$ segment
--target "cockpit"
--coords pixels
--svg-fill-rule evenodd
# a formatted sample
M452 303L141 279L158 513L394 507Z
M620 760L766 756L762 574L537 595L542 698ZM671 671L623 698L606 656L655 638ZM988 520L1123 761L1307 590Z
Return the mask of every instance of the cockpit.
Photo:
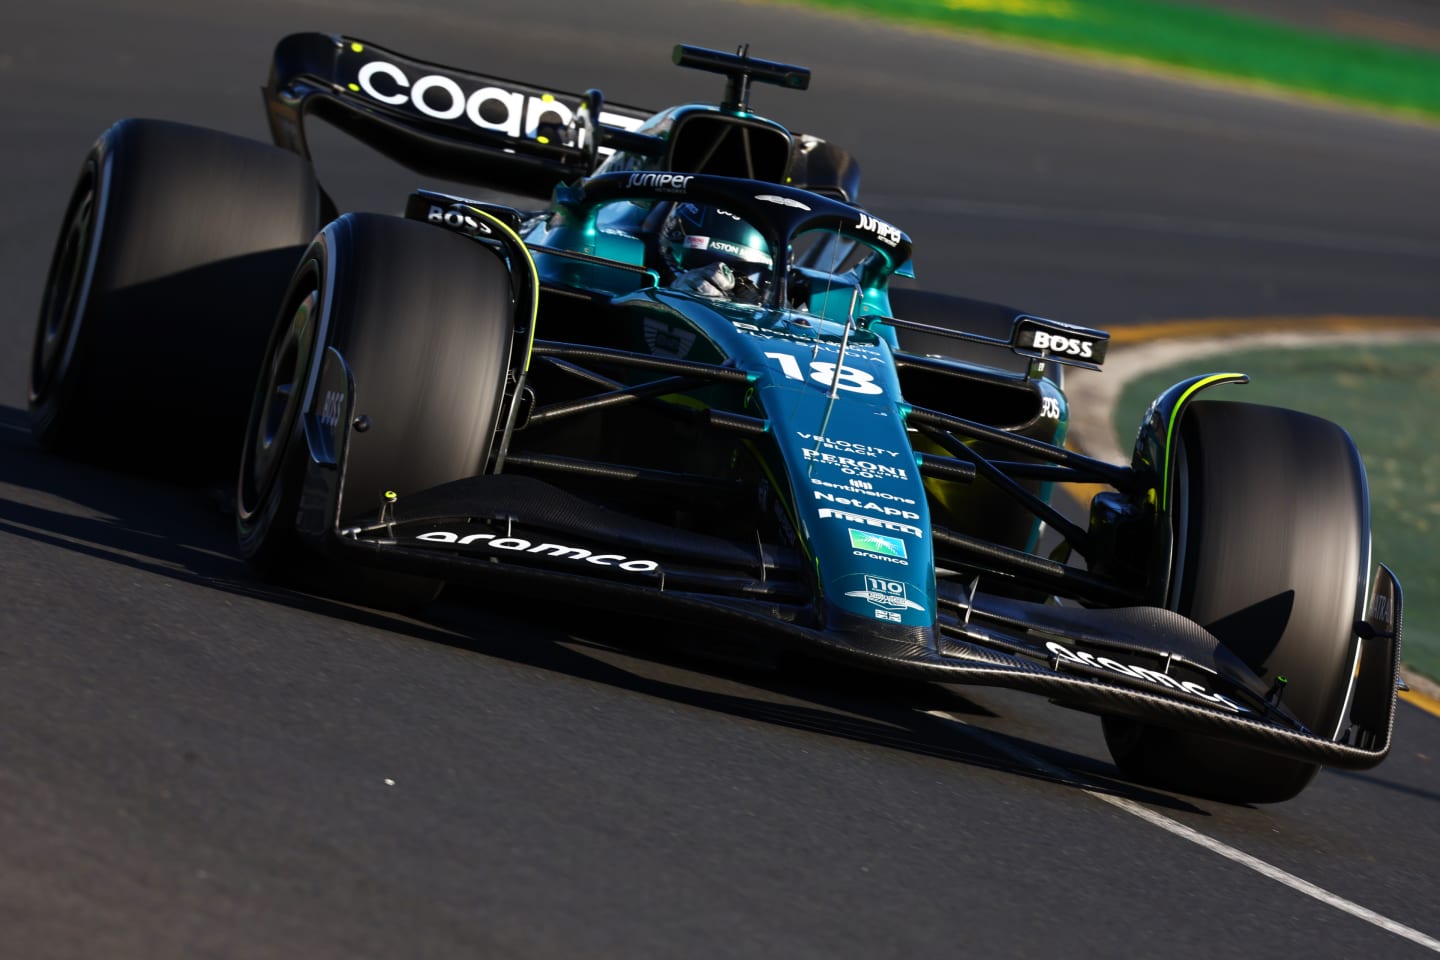
M614 296L652 285L742 305L809 312L840 321L864 313L888 314L888 277L909 274L910 241L897 229L850 205L781 186L768 187L755 181L684 174L665 184L645 174L599 175L557 192L555 213L525 236L534 250L564 250L628 267L608 273L587 259L572 266L565 282L606 289ZM573 275L583 265L585 280Z

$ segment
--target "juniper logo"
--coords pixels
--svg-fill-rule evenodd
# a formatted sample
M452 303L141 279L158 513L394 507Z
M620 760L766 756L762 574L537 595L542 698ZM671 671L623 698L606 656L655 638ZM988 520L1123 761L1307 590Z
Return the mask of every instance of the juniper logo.
M905 543L900 539L850 528L848 532L853 549L890 557L907 558Z
M684 191L694 175L684 175L665 173L631 173L626 184L629 188L638 186L671 191Z
M873 233L888 246L893 247L897 245L901 237L900 231L893 226L868 215L861 213L856 229Z

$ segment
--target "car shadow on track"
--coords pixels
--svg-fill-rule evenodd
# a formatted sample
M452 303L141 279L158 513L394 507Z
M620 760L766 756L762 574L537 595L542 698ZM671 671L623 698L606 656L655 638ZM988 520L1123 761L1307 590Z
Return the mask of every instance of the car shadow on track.
M1427 765L1431 762L1435 752L1425 746L1433 741L1434 718L1424 711L1403 702L1398 705L1391 742L1399 746L1392 749L1392 757L1402 750L1413 753L1420 763ZM1390 775L1391 771L1400 776L1406 776L1412 768L1392 764L1377 770L1362 771L1335 769L1326 771L1327 775L1431 802L1440 802L1440 792L1401 781Z
M157 576L468 651L729 716L1003 772L1080 789L1112 793L1157 807L1204 814L1186 800L1122 780L1113 766L1087 757L988 729L984 741L964 735L955 723L927 712L991 719L995 714L950 686L877 676L815 661L762 662L711 647L670 643L675 629L627 623L572 632L583 611L554 608L539 621L527 614L524 621L444 598L420 621L279 588L257 580L235 552L231 520L222 488L186 487L109 471L47 455L33 443L26 413L0 405L0 534L54 547ZM1067 773L1059 776L1016 761L1015 753L1035 757Z
M675 627L659 624L636 631L631 624L567 631L562 614L552 614L553 630L569 634L560 645L600 665L582 668L589 678L667 700L733 716L1013 773L1034 779L1117 795L1173 810L1208 815L1185 800L1123 779L1113 764L997 730L995 724L985 724L983 738L967 735L950 716L967 722L1005 719L957 686L881 675L805 656L760 664L717 661L713 646L674 642ZM470 647L482 653L496 653L490 640ZM1074 713L1055 711L1057 728ZM1042 761L1034 767L1017 761L1016 756ZM718 690L705 677L730 681ZM775 700L804 701L804 707ZM704 672L699 681L685 672ZM525 657L522 650L501 655ZM441 611L447 619L460 611ZM1066 775L1051 775L1041 765Z

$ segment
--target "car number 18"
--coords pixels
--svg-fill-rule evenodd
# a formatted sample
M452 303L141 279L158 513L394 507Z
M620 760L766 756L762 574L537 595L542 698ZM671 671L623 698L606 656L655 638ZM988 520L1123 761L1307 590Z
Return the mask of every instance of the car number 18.
M881 386L874 381L874 377L865 371L844 365L840 365L838 381L836 375L836 363L816 360L810 362L810 379L828 388L833 384L842 390L869 395L883 394ZM804 381L804 375L798 360L793 355L782 353L765 353L766 357L776 361L786 379Z

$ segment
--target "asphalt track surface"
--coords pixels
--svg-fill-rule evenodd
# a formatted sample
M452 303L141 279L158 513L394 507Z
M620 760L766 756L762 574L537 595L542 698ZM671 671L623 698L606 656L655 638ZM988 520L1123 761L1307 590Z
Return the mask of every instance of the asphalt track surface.
M33 448L24 412L26 360L48 252L74 171L91 139L120 115L160 116L264 136L258 93L273 41L290 28L351 32L419 56L645 104L716 95L715 81L668 65L670 43L753 44L754 53L813 66L811 93L756 90L756 108L849 145L863 158L869 204L911 230L928 284L1088 324L1321 312L1436 316L1440 303L1440 196L1432 180L1440 130L1239 96L789 9L722 3L639 4L299 2L189 5L55 1L0 12L0 285L6 304L0 329L0 957L705 956L1398 956L1421 955L1439 934L1440 720L1402 704L1392 758L1371 773L1325 773L1295 802L1266 808L1228 806L1146 790L1115 778L1093 719L1017 695L722 667L676 653L674 632L537 616L526 601L494 596L479 608L444 602L422 623L264 587L234 557L228 520L208 495L48 458ZM320 170L345 205L395 209L414 180L334 143Z

